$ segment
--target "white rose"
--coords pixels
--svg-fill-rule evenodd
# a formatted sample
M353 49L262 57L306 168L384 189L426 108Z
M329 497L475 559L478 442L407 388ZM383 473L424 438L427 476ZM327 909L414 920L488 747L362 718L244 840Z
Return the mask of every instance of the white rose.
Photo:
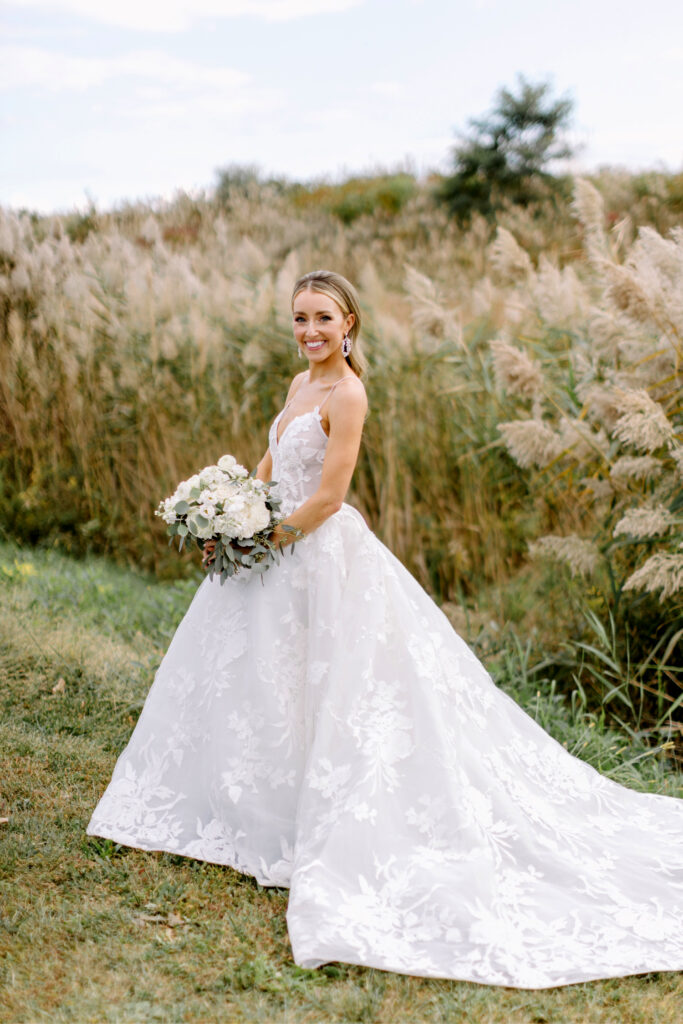
M176 502L182 500L187 500L190 494L191 486L189 481L183 481L178 485L172 499Z
M176 520L176 516L174 504L174 499L170 498L164 501L162 505L163 510L161 514L162 519L168 524L173 524Z
M223 475L216 465L204 467L199 475L201 483L203 487L211 487L220 483L224 479Z
M235 457L231 455L227 454L219 458L217 465L224 473L231 473L233 469L237 464Z
M198 505L197 510L198 513L211 521L215 518L216 511L215 505L211 501L205 500Z

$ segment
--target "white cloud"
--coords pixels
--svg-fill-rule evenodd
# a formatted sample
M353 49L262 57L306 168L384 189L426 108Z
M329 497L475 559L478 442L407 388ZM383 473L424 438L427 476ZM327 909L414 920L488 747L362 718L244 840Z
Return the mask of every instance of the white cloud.
M370 89L374 94L383 98L393 99L402 95L404 91L403 85L396 81L378 81L370 84Z
M31 8L50 12L74 14L93 20L134 30L161 32L181 32L201 17L222 18L249 16L272 21L285 21L307 16L345 11L360 4L365 0L9 0L5 0L5 7Z
M95 58L66 55L32 47L0 46L0 92L23 88L38 91L40 95L71 93L91 93L95 88L103 91L88 96L90 112L108 121L115 117L129 123L153 119L158 126L172 122L196 126L209 120L212 125L225 129L231 118L241 115L272 114L282 107L284 100L282 92L259 85L249 74L231 68L203 66L156 50L137 51L110 58Z
M85 90L104 83L109 80L121 77L151 79L164 84L193 89L208 88L220 93L231 92L249 82L249 75L233 69L198 65L155 50L133 52L121 56L106 58L94 58L68 55L33 47L11 46L0 47L0 89L30 87L55 92L66 90Z

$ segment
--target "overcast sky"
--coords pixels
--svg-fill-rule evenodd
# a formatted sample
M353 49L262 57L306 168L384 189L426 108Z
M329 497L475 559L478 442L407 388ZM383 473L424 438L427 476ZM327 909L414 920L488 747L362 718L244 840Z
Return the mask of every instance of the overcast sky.
M259 164L265 172L303 179L396 165L408 159L417 170L445 169L455 133L466 128L468 118L487 111L499 86L513 85L519 72L534 81L549 80L557 96L570 95L576 106L572 141L582 147L577 166L585 170L603 164L683 170L683 0L411 0L3 0L0 28L0 130L2 134L0 204L50 210L85 206L89 196L102 208L125 199L150 198L213 185L216 168L231 163Z

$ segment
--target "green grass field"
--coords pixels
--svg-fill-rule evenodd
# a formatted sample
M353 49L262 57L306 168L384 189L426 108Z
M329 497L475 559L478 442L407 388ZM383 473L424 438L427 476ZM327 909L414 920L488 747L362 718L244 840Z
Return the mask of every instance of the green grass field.
M0 544L0 694L2 699L0 823L0 1021L14 1022L293 1022L416 1022L662 1024L679 1022L683 998L682 974L654 974L534 992L412 978L337 964L315 971L299 969L292 962L285 921L287 891L261 888L256 882L229 869L164 854L149 854L85 836L85 826L132 729L161 656L195 588L196 580L161 584L101 560L77 561L52 553ZM681 782L662 757L607 729L596 718L531 684L512 648L492 659L499 679L566 746L621 781L643 789L682 795Z

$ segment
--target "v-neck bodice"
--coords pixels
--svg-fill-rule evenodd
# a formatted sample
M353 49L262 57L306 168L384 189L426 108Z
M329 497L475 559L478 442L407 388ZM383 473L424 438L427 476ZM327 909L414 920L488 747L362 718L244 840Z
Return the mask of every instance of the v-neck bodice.
M285 410L280 412L271 425L269 433L269 446L273 464L272 477L277 483L277 491L282 500L282 511L287 514L310 497L319 486L328 438L322 427L319 405L313 409L295 416L285 427L279 440L277 434L279 423Z
M282 510L286 515L312 495L319 486L328 438L322 426L321 410L339 384L350 378L346 375L335 381L321 400L314 408L294 416L284 427L282 434L278 437L280 421L293 400L294 395L275 418L269 430L269 446L273 464L272 477L278 484L277 490L282 500Z

